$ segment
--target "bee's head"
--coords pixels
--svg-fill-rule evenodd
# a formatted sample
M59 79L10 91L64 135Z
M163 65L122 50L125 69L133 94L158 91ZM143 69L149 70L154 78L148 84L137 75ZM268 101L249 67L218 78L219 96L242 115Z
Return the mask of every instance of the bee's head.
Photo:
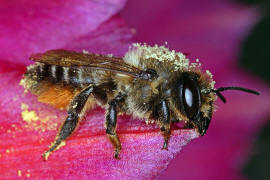
M209 126L212 116L213 109L215 98L216 100L216 95L225 103L226 101L224 97L221 93L221 91L228 90L239 90L259 95L259 93L255 91L243 88L237 87L224 87L216 89L212 88L211 85L212 80L203 75L191 72L183 72L180 76L176 81L173 91L173 97L172 101L174 102L176 108L180 113L182 118L187 119L187 123L190 124L197 129L200 134L203 135L205 134Z

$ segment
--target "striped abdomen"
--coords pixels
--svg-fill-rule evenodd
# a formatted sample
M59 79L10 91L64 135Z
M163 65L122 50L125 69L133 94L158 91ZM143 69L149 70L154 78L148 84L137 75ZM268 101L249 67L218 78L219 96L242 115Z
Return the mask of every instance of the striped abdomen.
M72 67L65 67L46 64L40 63L36 63L28 68L28 69L25 75L37 81L40 81L47 80L53 83L62 83L80 87L85 85L88 84L94 83L93 79L91 76L91 72L84 68Z

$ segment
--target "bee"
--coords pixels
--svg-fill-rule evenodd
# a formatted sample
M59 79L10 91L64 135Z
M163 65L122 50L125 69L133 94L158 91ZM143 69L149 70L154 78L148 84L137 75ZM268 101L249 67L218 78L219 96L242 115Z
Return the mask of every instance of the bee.
M114 148L114 158L119 159L119 155L121 150L121 144L116 130L118 113L125 113L138 118L145 120L146 122L153 121L159 124L160 130L164 138L162 149L167 149L170 137L172 123L180 122L184 122L186 127L196 129L199 134L203 136L206 132L210 123L214 109L214 103L218 96L223 102L227 102L221 92L227 90L238 90L258 95L259 93L249 89L238 87L228 87L214 88L215 81L213 80L212 75L209 71L203 72L200 67L200 63L190 63L186 56L182 53L171 50L164 46L150 46L138 43L133 45L123 57L116 57L109 55L102 55L76 52L64 50L51 50L41 54L35 54L30 57L35 63L29 66L21 82L25 89L38 96L38 101L49 104L57 108L63 109L67 109L67 116L58 133L54 141L49 148L43 155L43 158L47 160L50 154L59 148L73 132L76 128L79 122L89 110L98 105L106 109L105 120L105 127L107 136Z

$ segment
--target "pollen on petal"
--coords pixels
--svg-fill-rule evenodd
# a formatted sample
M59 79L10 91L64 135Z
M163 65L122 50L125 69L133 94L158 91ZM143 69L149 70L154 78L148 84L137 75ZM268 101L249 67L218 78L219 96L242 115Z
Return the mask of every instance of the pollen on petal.
M54 118L57 118L57 116L46 113L42 113L43 111L39 113L33 110L29 110L29 106L27 104L23 103L21 105L21 111L22 109L21 115L22 119L25 123L24 127L30 130L40 131L44 132L47 130L56 130L58 125L57 122L53 121Z

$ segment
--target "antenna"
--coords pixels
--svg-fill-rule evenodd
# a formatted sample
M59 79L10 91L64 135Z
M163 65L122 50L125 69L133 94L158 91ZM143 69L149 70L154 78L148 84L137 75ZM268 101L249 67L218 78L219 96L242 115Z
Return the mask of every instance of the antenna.
M225 98L221 93L222 91L231 90L236 90L245 92L257 95L260 95L260 93L256 91L249 89L240 87L236 87L232 86L233 87L221 87L217 89L211 89L206 93L210 93L212 92L216 93L217 96L225 103L226 103L226 99Z

